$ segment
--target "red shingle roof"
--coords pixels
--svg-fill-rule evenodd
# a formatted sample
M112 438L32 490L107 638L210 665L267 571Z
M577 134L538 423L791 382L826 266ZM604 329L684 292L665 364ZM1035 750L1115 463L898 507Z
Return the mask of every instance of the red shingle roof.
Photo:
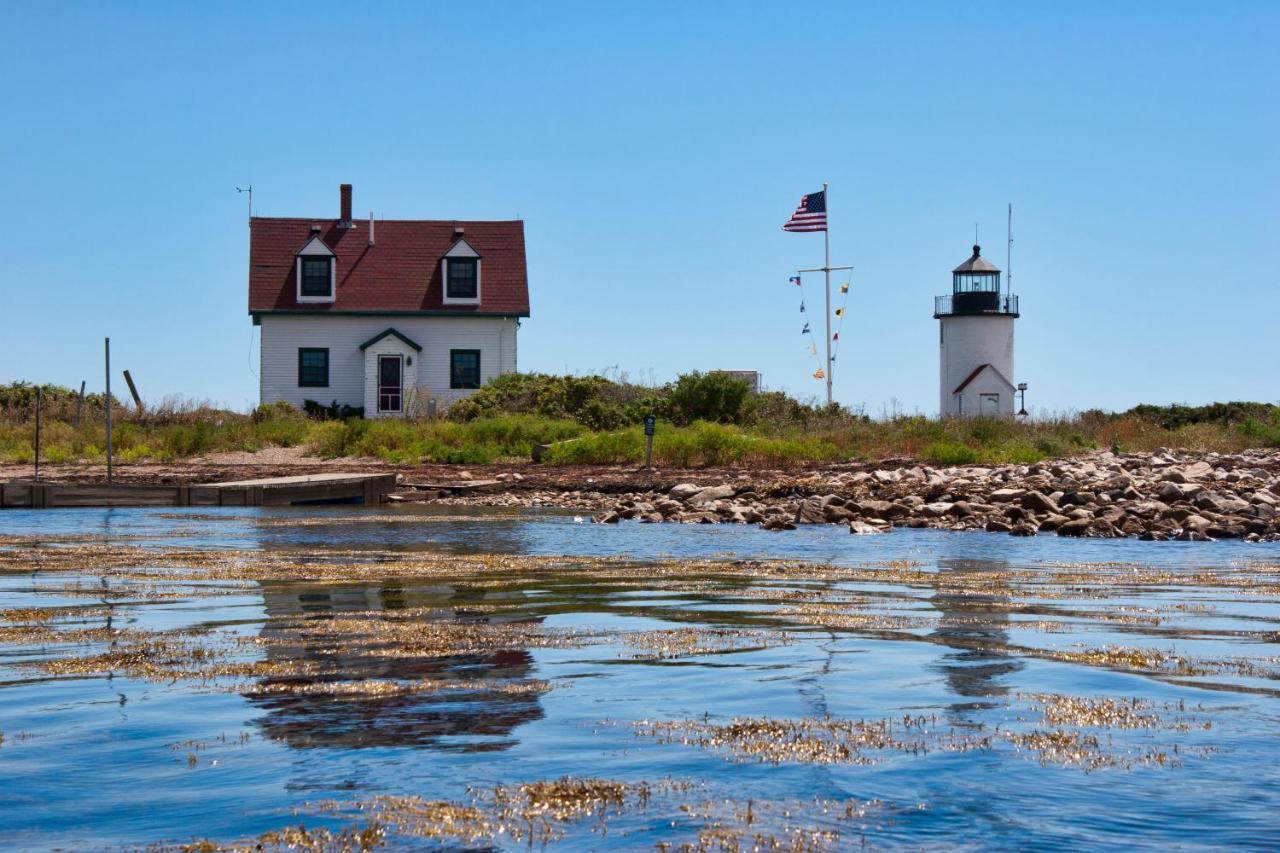
M529 306L523 221L460 221L376 220L374 229L375 245L368 245L368 221L356 220L352 229L339 229L337 220L256 217L251 220L249 287L249 313L292 311L320 314L354 312L430 312L435 313L529 315ZM310 238L312 225L319 225L321 239L336 255L336 297L333 303L298 303L296 299L295 257ZM443 304L442 258L454 242L458 227L469 245L481 256L481 304L474 305Z

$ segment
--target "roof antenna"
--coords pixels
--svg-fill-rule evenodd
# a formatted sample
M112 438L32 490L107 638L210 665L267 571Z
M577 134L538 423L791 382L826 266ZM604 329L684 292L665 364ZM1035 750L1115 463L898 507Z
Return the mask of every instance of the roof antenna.
M251 184L246 188L241 188L237 186L236 189L237 193L248 193L248 211L250 220L252 219L253 213L252 200L253 188Z

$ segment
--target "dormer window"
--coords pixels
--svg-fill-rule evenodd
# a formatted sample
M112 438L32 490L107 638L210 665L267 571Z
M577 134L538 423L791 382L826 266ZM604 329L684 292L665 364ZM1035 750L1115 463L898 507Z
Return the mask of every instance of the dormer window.
M455 233L455 241L446 254L442 262L443 294L443 303L450 304L478 305L481 300L482 276L482 260L478 253L463 237L460 228Z
M305 297L313 297L332 298L332 259L325 257L302 257L301 262L301 295Z
M317 229L313 229L312 237L296 256L296 298L299 303L331 303L335 301L335 256L326 244L321 240Z
M477 260L473 258L450 258L447 263L447 294L450 299L463 299L472 300L476 299L478 294L477 283Z

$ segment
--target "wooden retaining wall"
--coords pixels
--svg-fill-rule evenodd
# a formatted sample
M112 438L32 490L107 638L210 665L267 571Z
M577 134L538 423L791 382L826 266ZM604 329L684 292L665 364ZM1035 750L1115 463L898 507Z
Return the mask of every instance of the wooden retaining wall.
M90 484L14 481L0 484L0 508L143 507L236 506L273 506L351 501L371 505L379 504L396 485L395 474L326 474L310 476L274 478L226 483L169 485Z

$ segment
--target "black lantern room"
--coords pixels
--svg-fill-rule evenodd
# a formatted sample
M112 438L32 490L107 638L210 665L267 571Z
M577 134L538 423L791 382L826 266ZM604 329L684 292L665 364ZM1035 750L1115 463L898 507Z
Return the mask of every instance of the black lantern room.
M953 293L949 296L937 297L935 301L935 316L954 315L997 314L1018 316L1017 297L1001 291L1001 270L981 256L981 247L975 243L972 256L953 270Z

